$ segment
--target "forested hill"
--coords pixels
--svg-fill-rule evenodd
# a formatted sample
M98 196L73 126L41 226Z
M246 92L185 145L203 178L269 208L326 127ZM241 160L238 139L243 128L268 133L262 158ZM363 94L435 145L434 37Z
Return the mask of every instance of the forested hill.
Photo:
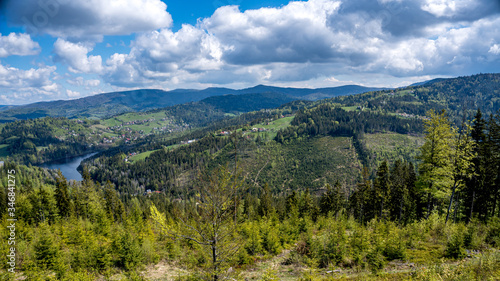
M183 131L207 126L223 119L228 119L246 112L275 108L294 100L289 96L277 93L257 93L253 94L215 96L196 102L192 102L144 112L134 112L117 115L110 118L100 120L80 119L70 119L63 117L47 117L25 120L20 120L3 124L0 124L0 159L4 160L9 157L26 164L28 163L35 164L67 157L75 156L90 152L128 144L141 142L155 135L166 135L182 134Z
M392 90L375 91L357 95L338 97L326 100L328 102L340 103L344 106L359 106L373 111L388 112L413 115L424 116L429 109L434 109L438 110L445 109L456 119L460 119L464 111L470 116L479 108L488 115L494 113L500 109L500 74L482 74L446 79L437 79L426 82L422 85L405 87Z
M56 117L79 118L103 118L126 112L131 112L144 111L197 101L210 97L227 95L256 94L269 94L284 95L291 99L298 99L315 100L343 95L350 95L370 91L379 90L380 88L366 87L351 85L331 88L309 89L272 87L260 85L252 88L237 90L225 88L208 88L203 90L183 89L168 91L149 89L107 93L97 95L73 100L63 100L47 102L42 102L8 108L0 111L0 122L7 122L22 119L38 118L47 116Z
M475 112L482 101L471 93L480 93L486 101L495 100L498 95L498 74L482 74L474 76L432 81L420 86L413 86L391 90L378 91L305 103L295 106L289 103L290 110L263 111L255 121L250 119L231 127L205 130L203 134L184 136L182 140L194 139L196 143L178 148L181 140L164 142L159 140L145 146L121 151L115 155L109 155L93 160L88 160L93 178L99 181L111 180L124 191L132 193L141 191L136 187L173 192L179 191L199 167L227 163L234 151L231 144L221 132L226 130L236 134L247 171L264 179L276 190L302 189L306 186L319 190L326 181L331 183L335 179L339 180L346 186L354 187L363 166L372 171L385 159L392 161L399 158L415 162L422 141L423 122L429 109L439 110L447 109L453 118L461 115L461 101L469 101L468 111ZM249 102L236 103L231 100L242 96L210 97L201 103L208 107L211 103L225 106L226 113L241 106L252 106ZM181 116L190 123L202 125L200 117L204 112L184 109L185 105L172 107L172 114L178 116L183 112L197 113ZM485 112L497 110L499 106L493 106ZM472 120L472 115L468 114L467 118ZM163 174L162 178L154 175ZM135 158L134 153L141 155Z

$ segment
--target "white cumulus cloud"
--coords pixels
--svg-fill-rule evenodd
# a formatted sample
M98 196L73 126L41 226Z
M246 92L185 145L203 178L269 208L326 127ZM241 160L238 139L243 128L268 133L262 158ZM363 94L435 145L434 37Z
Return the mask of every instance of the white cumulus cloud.
M499 44L495 44L491 46L488 52L495 55L500 55L500 46Z
M70 89L66 89L66 93L69 98L73 98L78 97L82 94L78 93L80 92L69 90Z
M58 94L59 90L59 85L51 81L57 67L53 66L42 67L37 69L32 68L27 70L6 66L0 64L0 90L8 96L8 104L25 104L45 99L48 96L54 96Z
M30 35L26 34L18 33L11 33L5 37L0 32L0 57L6 57L14 55L22 56L31 55L35 55L40 52L40 48L39 44L31 39Z
M54 45L54 52L56 55L54 59L56 61L60 61L66 63L69 67L69 71L73 72L94 73L100 73L102 69L102 60L101 56L97 55L97 56L92 55L88 56L88 54L93 48L83 43L73 43L60 38L58 38Z

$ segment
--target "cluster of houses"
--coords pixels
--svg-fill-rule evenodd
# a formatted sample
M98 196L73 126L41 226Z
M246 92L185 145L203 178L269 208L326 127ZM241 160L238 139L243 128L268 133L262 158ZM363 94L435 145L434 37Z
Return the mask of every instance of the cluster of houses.
M255 132L263 132L269 130L265 128L254 128L256 127L252 128L252 131Z
M156 193L156 194L160 194L162 192L160 191L152 191L149 189L147 189L143 195L150 195Z
M135 152L131 152L133 153L129 153L124 159L124 162L128 162L130 157L137 155L137 153Z
M412 114L408 114L403 112L404 113L396 113L400 116L407 118L415 118L423 120L429 120L429 118L425 116L416 115Z
M131 121L122 123L122 125L138 125L146 123L155 121L155 118L149 118L151 119L137 120Z

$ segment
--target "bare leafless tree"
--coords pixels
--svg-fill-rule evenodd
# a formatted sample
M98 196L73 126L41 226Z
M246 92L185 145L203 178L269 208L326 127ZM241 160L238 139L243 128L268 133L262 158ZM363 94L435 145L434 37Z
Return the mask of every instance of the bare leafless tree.
M234 256L239 249L241 244L237 234L237 225L238 221L234 219L239 207L241 196L245 188L245 180L237 170L230 172L227 167L223 166L215 169L213 172L200 175L195 185L195 201L192 207L194 210L190 212L185 212L177 217L168 219L153 206L151 208L152 218L166 235L173 239L185 239L193 241L202 246L211 257L211 261L208 269L206 279L215 281L223 279L228 276L229 259Z

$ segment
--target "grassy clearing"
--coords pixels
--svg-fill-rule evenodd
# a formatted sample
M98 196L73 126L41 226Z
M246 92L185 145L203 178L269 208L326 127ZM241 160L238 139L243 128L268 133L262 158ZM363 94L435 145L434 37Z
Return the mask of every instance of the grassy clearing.
M275 120L271 122L266 122L254 125L253 127L256 128L263 128L267 130L268 131L260 132L250 132L250 135L256 136L259 135L264 139L271 140L275 138L278 131L289 126L294 117L295 116L288 116L290 117L286 117ZM241 130L240 128L238 131Z
M172 125L172 119L166 116L165 112L156 112L152 113L128 113L117 116L107 119L101 121L101 126L105 128L108 127L120 126L121 125L125 128L129 128L134 131L142 131L146 134L152 133L157 128L167 127ZM142 121L145 123L133 124L123 124L134 121Z
M342 110L349 111L356 111L358 107L359 106L345 106L340 108L344 109Z
M131 163L138 161L143 160L147 157L151 155L150 154L159 150L154 150L152 151L148 151L134 155L129 158L129 162L133 162Z

